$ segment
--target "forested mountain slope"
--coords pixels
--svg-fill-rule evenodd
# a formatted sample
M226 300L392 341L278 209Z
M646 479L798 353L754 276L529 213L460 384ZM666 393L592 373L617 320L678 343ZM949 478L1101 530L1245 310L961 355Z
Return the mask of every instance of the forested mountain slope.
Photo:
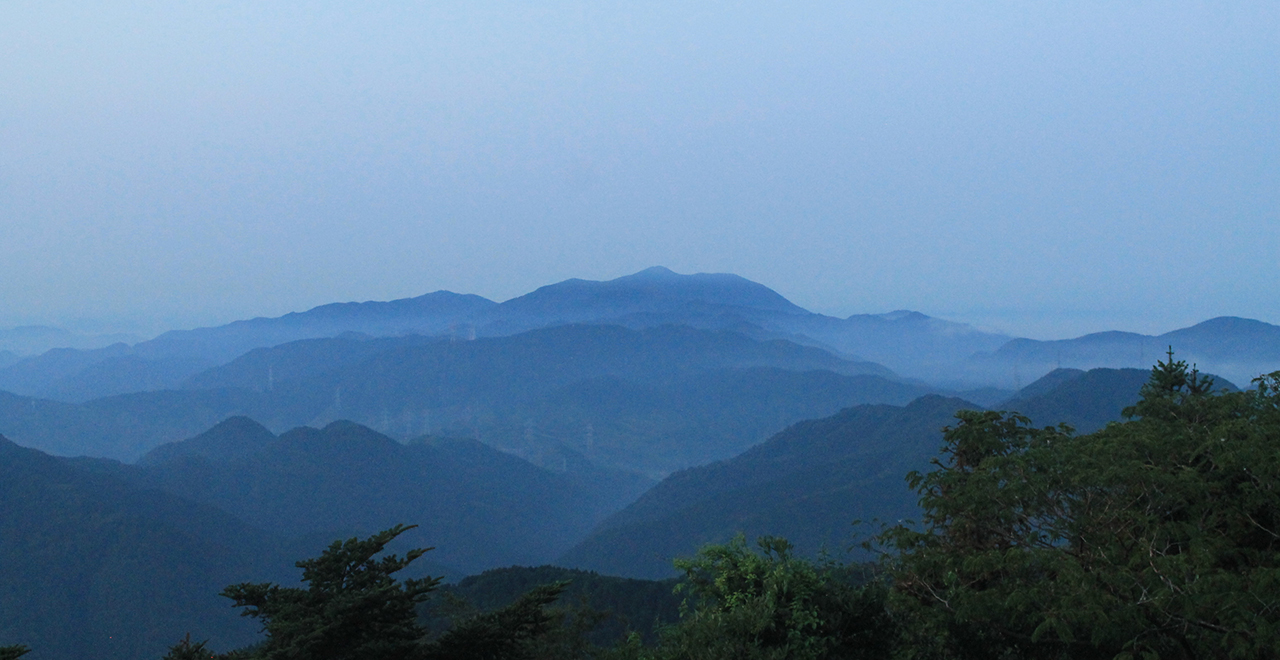
M188 630L211 639L216 648L244 645L256 638L257 626L237 616L217 594L228 584L249 579L280 578L297 548L283 548L277 539L213 507L152 490L141 489L109 475L84 471L46 454L18 446L0 436L0 613L0 638L33 646L32 660L71 658L158 658Z
M916 400L905 406L857 405L830 417L798 423L735 458L675 473L653 488L633 504L608 519L587 539L559 559L565 565L632 577L659 578L673 576L672 558L690 555L706 543L724 542L740 531L750 538L761 535L781 535L794 542L801 553L813 554L823 547L839 555L855 541L854 519L892 521L915 514L915 494L908 490L903 476L912 469L924 469L941 444L941 429L952 421L957 409L978 407L962 400L931 395Z
M439 548L428 558L466 573L502 565L546 563L584 536L599 521L643 492L652 483L633 475L587 468L563 473L552 472L469 439L429 439L406 445L349 421L334 422L323 429L297 428L277 437L251 420L235 417L188 441L158 448L137 466L115 464L114 474L140 487L154 488L195 501L215 506L250 524L292 538L328 539L368 534L400 523L421 525L404 536L407 542Z

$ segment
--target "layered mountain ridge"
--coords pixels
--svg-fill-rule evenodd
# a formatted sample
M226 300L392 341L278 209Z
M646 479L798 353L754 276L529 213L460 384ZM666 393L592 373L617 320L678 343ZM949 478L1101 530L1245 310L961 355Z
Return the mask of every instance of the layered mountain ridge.
M659 266L607 281L569 279L500 303L479 296L442 291L388 302L334 303L273 318L256 318L214 327L172 331L148 341L89 349L66 347L31 357L0 357L0 390L69 402L83 402L105 396L178 387L208 369L222 365L250 351L307 339L331 338L351 333L377 338L415 335L459 340L506 336L566 324L618 325L635 329L672 325L735 332L758 340L781 339L825 349L850 360L876 362L902 376L956 389L994 386L1013 390L1057 368L1147 368L1172 345L1178 356L1239 383L1280 367L1280 327L1251 319L1222 317L1156 336L1114 331L1052 341L1013 338L905 310L840 318L809 312L763 285L732 274L678 274ZM44 331L42 341L54 336Z

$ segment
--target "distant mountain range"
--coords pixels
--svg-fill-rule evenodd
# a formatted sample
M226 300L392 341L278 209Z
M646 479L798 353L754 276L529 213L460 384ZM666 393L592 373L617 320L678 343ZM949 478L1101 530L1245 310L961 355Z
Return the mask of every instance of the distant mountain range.
M501 303L476 296L442 291L390 302L336 303L275 318L256 318L214 327L169 332L148 341L87 348L64 338L64 348L16 360L24 351L5 347L6 332L16 341L28 335L50 342L61 330L30 328L0 332L0 351L11 350L12 358L0 353L0 390L68 402L83 402L110 395L175 388L205 370L222 365L254 349L272 347L304 339L332 338L348 334L387 337L420 336L460 340L505 336L567 324L618 325L636 330L677 324L705 330L729 330L757 340L781 339L829 350L850 361L879 363L901 376L959 390L981 387L1016 389L1057 368L1149 368L1171 344L1179 357L1240 383L1280 367L1280 326L1227 316L1156 336L1111 331L1058 342L1017 339L909 311L855 315L844 319L809 312L762 285L731 274L679 274L657 267L608 281L566 280Z
M757 341L736 333L669 326L638 330L602 325L569 325L471 341L419 337L312 339L252 351L237 360L189 379L183 390L127 394L76 404L0 394L0 431L25 445L62 455L85 454L133 461L157 445L191 436L233 415L248 415L278 432L302 425L320 427L339 419L353 420L404 441L425 434L477 438L551 468L565 461L565 450L602 466L660 477L671 471L735 455L794 421L829 414L849 405L867 402L903 403L932 390L924 385L900 381L880 365L847 361L823 350L780 340Z
M1234 317L1218 317L1193 326L1153 336L1118 331L1095 333L1073 339L1050 341L1016 339L1008 342L992 353L974 355L967 363L970 378L1007 385L1020 379L1032 379L1056 368L1092 369L1100 367L1148 369L1172 347L1176 358L1196 364L1201 371L1215 373L1237 383L1246 384L1259 375L1280 369L1280 327L1259 321Z
M210 328L169 332L149 341L90 350L65 350L30 358L0 369L0 390L76 403L110 395L175 387L196 373L225 363L253 349L275 346L303 339L328 338L352 332L375 337L427 336L460 339L507 336L531 330L568 324L618 325L638 329L677 324L707 330L730 330L758 340L782 339L832 350L853 361L879 361L912 376L927 375L930 364L959 360L977 350L993 350L1009 338L912 313L862 315L843 320L808 312L764 286L730 274L679 275L663 268L654 268L605 282L570 279L501 303L474 296L441 291L415 298L384 302L332 304L276 318L258 318Z
M0 358L6 353L11 353L16 357L37 355L56 348L95 349L122 342L137 342L142 339L134 335L121 333L103 334L82 334L55 327L36 325L30 325L4 329L0 329Z

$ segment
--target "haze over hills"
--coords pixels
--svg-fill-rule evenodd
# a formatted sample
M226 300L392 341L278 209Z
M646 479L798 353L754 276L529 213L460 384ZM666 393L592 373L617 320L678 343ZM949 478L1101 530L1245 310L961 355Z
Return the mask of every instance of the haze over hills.
M0 390L76 403L114 394L174 388L204 370L224 364L252 350L304 339L332 338L349 332L376 337L424 336L463 339L504 336L571 323L619 325L637 330L671 324L711 330L730 330L759 340L780 339L828 349L852 360L877 362L901 375L957 390L989 386L1014 389L1056 368L1147 368L1172 344L1179 355L1238 382L1280 367L1280 327L1252 320L1224 317L1155 337L1121 332L1097 333L1070 340L1044 341L1017 339L909 311L854 315L844 319L808 312L763 285L729 274L678 274L659 266L608 281L566 280L501 303L476 296L443 291L389 302L337 303L274 318L257 318L215 327L169 332L149 341L90 349L64 349L0 366Z
M441 291L417 297L386 302L336 303L278 317L244 320L216 327L169 331L151 340L129 345L120 343L91 350L61 350L35 357L0 371L0 388L17 393L77 402L110 395L174 387L184 379L203 370L227 362L252 349L310 338L333 337L349 331L376 336L399 336L408 334L439 335L458 330L472 315L497 304L478 296Z
M26 445L59 454L86 454L132 461L159 444L191 436L232 415L248 415L278 432L301 425L322 426L340 419L350 419L403 440L425 434L473 437L551 467L563 461L565 448L603 466L660 477L673 470L734 455L790 423L863 402L903 403L931 390L923 385L901 382L879 365L846 361L823 350L779 340L760 342L735 333L672 326L635 330L614 326L570 325L472 341L413 337L370 339L344 338L305 340L256 351L187 381L190 389L122 395L75 404L0 395L0 430Z
M764 286L730 274L679 275L661 267L604 282L566 280L499 304L477 296L440 292L398 301L332 304L276 318L239 321L224 326L169 332L148 342L27 360L0 370L0 388L20 394L80 402L102 396L177 386L184 378L226 362L254 348L270 347L301 339L331 337L350 332L379 336L419 335L464 338L503 336L566 323L615 324L638 329L674 324L713 330L731 330L759 339L780 338L840 351L857 362L860 348L907 367L908 374L920 360L962 359L977 348L993 349L1008 338L973 331L969 327L911 314L895 314L838 319L808 312Z
M1115 331L1095 333L1072 339L1049 341L1014 339L990 354L977 354L968 363L975 377L985 377L988 381L1008 385L1017 379L1037 375L1056 368L1090 369L1100 367L1148 369L1172 347L1176 359L1196 364L1201 371L1218 374L1236 383L1247 383L1259 375L1280 369L1280 327L1256 320L1233 317L1217 317L1192 326L1157 335L1148 335Z
M786 536L807 556L824 548L839 556L857 539L853 520L913 518L916 498L902 478L909 469L927 469L956 410L979 406L894 377L877 364L853 362L813 346L682 326L560 325L508 336L467 339L422 337L309 339L255 351L189 380L185 390L138 393L73 404L0 393L0 425L22 420L25 430L55 442L91 448L116 441L141 458L135 466L102 459L57 459L11 444L0 446L8 484L29 490L0 492L0 503L24 497L24 507L6 507L0 523L18 525L29 516L49 518L34 541L0 549L26 558L0 570L36 571L33 556L74 563L73 548L103 555L72 577L151 599L172 609L162 617L128 608L85 626L93 634L110 624L157 631L207 616L221 586L238 580L285 580L283 557L306 557L334 538L362 535L401 522L421 523L405 544L436 546L419 569L460 575L512 564L557 563L617 575L660 579L675 574L670 560L736 534ZM1039 426L1067 422L1083 433L1116 419L1151 373L1145 369L1054 370L996 407L1024 412ZM74 603L69 586L31 575L11 578L24 594L42 593L38 608L71 608L74 617L98 616L100 593ZM280 434L244 416L247 410L275 421L349 415L386 425L395 438L340 417L320 428L296 428ZM15 631L50 648L80 649L89 637L55 641L41 619L23 619ZM236 641L243 631L214 617L200 635ZM177 559L167 554L213 533L221 544ZM204 431L164 445L160 440L206 419ZM134 637L121 659L153 648ZM82 538L71 528L84 518L93 538ZM655 486L638 473L667 477ZM145 550L130 545L137 538L155 545Z
M4 329L0 329L0 353L10 352L17 356L22 357L37 355L56 348L95 349L118 343L138 342L142 338L124 333L100 334L84 334L74 332L61 328L39 325L29 325Z

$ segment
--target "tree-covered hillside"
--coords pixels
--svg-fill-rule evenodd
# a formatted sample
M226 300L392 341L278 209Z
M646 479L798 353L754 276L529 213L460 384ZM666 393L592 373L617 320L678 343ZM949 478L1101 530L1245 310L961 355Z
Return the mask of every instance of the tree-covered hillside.
M84 468L106 471L133 484L215 506L252 525L290 538L321 539L370 533L406 520L421 526L405 536L405 542L441 548L429 560L450 566L454 575L514 564L544 563L572 545L605 516L633 499L650 484L635 476L599 470L555 473L468 439L426 439L406 445L351 422L336 422L322 429L298 428L277 437L250 420L236 417L191 440L157 449L139 467L98 461L79 461Z
M893 522L915 514L915 498L901 478L908 470L924 468L941 443L941 431L958 409L978 407L958 399L927 395L905 406L867 405L853 407L830 417L798 423L733 459L679 472L668 477L627 508L610 517L591 536L559 559L560 563L618 575L663 579L675 575L672 559L693 553L704 544L725 542L737 534L786 536L801 553L811 556L823 547L841 557L862 531L851 524L857 519Z
M288 564L285 558L300 550L213 507L152 490L141 489L109 476L88 473L56 458L18 446L0 436L0 643L21 643L34 647L30 660L74 658L156 658L187 631L198 629L221 649L245 644L256 638L256 627L234 615L216 594L228 583L258 576L279 576Z

